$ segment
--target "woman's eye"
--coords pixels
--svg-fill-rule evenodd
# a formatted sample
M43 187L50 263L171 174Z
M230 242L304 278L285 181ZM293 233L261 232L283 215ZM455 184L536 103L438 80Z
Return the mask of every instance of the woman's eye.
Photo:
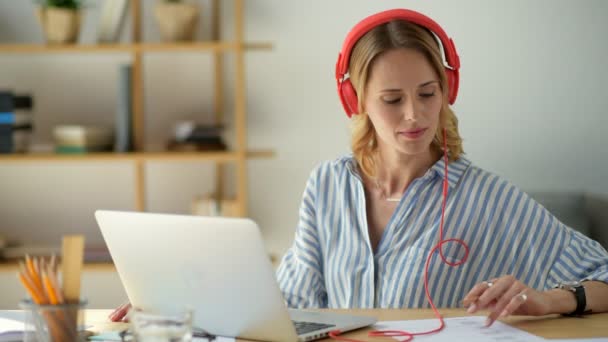
M396 104L400 102L401 101L401 97L397 98L386 98L382 100L387 104Z
M425 98L429 98L435 95L435 93L433 92L429 92L431 93L422 93L418 96Z

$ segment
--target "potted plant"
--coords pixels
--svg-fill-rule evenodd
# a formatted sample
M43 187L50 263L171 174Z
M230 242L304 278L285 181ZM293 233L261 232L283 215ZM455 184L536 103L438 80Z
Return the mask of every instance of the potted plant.
M59 44L72 43L76 42L80 31L82 0L38 0L37 16L42 27L46 41L51 44Z
M199 5L179 0L160 0L156 5L154 10L156 19L161 35L162 41L186 41L193 40L196 26L198 22L199 14Z

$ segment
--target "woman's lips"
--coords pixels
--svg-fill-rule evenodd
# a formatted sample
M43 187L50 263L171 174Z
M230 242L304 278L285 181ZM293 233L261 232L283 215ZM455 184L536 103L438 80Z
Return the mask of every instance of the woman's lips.
M421 129L417 129L406 131L402 131L398 132L398 134L405 137L409 139L416 139L420 137L425 133L427 129L425 128L419 128Z

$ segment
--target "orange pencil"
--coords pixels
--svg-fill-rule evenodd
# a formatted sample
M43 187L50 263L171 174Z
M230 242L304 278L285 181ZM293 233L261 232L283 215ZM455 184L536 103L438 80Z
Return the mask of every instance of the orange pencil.
M36 292L29 283L26 278L22 273L18 273L18 276L21 282L29 294L35 304L41 304L41 300Z
M47 265L47 274L51 285L55 292L54 291L55 297L56 297L59 304L63 304L64 302L64 298L58 283L56 272L51 265Z
M19 263L20 273L26 282L31 290L33 291L36 296L36 298L40 300L40 302L44 302L43 298L42 293L37 287L36 285L32 279L25 265L21 262Z
M47 296L49 299L51 304L55 305L59 303L57 297L56 298L56 293L50 281L46 271L43 268L42 273L42 278L44 287L46 291Z
M44 296L44 291L41 283L36 282L33 275L28 271L28 268L33 265L32 264L31 260L27 259L26 260L26 264L29 260L29 265L25 265L21 262L20 261L20 266L21 272L32 288L34 290L35 290L42 302L47 303L45 294Z
M40 289L42 289L42 284L34 265L34 263L30 257L26 253L26 265L28 270L31 277L34 281L36 286Z

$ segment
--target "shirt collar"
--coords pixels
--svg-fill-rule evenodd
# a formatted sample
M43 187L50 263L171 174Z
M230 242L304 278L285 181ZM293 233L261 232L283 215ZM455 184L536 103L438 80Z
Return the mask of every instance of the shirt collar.
M448 184L450 188L456 187L463 175L472 162L463 156L462 156L457 160L448 163ZM443 155L427 172L423 178L429 178L435 176L440 177L442 180L445 174ZM350 172L352 174L361 181L361 177L359 174L359 169L356 160L350 153L348 156L350 160L346 165Z
M450 188L454 188L459 182L463 175L470 165L471 163L468 159L463 156L461 156L458 160L452 161L448 163L448 183ZM430 172L443 179L445 176L445 164L443 156L440 160L439 160L431 167Z

